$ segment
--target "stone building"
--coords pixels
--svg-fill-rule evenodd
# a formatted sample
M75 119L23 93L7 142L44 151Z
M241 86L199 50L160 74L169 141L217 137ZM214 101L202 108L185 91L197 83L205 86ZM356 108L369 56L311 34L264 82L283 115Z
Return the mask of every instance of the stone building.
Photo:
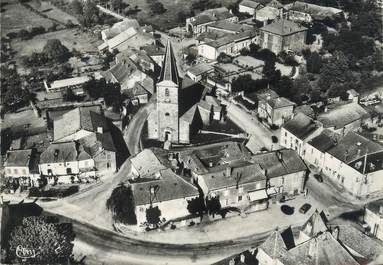
M306 37L307 33L307 28L303 27L298 24L288 20L283 19L279 19L272 23L260 28L259 44L262 48L266 48L270 50L276 54L278 54L282 51L298 51L302 50L305 46Z

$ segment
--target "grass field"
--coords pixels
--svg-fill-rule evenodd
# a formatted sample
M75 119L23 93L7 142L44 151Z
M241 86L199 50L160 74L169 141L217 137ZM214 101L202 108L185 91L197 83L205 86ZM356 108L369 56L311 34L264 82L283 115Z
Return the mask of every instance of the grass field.
M137 13L136 17L140 22L145 23L151 24L154 26L163 30L173 28L179 25L185 25L185 20L181 24L178 20L178 15L180 11L186 12L190 10L192 3L199 1L197 0L158 0L165 6L166 12L162 14L158 15L151 14L151 13L146 0L124 0L124 2L130 5L130 7L138 6L141 11ZM211 0L211 2L217 2L222 5L226 6L237 1L235 0Z
M19 31L21 29L25 29L27 30L33 27L42 26L48 28L54 24L51 21L51 20L44 18L32 12L16 2L15 0L6 1L2 2L1 23L1 36L5 36L7 33Z
M25 56L30 55L34 52L41 52L43 47L49 39L58 39L70 50L75 49L81 52L97 52L97 46L103 42L96 37L87 33L82 32L77 29L66 29L62 30L38 35L32 39L23 41L17 40L12 40L12 47L17 53L17 57Z
M27 3L30 5L30 6L46 15L50 18L54 19L66 24L69 20L74 24L79 24L77 18L74 17L52 5L50 2L37 0L34 0Z

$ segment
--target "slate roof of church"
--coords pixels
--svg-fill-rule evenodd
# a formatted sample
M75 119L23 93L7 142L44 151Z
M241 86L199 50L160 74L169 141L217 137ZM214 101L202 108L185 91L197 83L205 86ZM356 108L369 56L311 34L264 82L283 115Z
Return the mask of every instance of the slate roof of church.
M165 57L162 66L160 75L159 82L164 81L166 80L171 81L178 85L179 85L179 75L178 73L176 60L170 40L168 40L166 48Z

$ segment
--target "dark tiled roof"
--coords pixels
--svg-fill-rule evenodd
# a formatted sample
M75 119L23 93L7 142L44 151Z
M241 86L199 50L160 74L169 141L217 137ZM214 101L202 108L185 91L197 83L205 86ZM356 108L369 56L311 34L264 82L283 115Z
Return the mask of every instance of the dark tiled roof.
M274 34L283 36L288 35L307 30L308 29L292 21L287 20L283 19L279 19L261 28L260 27L260 31L266 31Z
M349 133L340 140L339 140L337 145L327 151L328 153L359 171L359 172L364 173L368 173L383 169L383 145L377 142L368 139L358 134L353 132L349 132ZM365 160L368 162L364 167ZM373 162L374 166L371 165Z
M208 45L212 47L218 48L228 44L231 43L247 39L252 38L256 36L256 32L252 30L248 30L248 31L241 32L237 34L229 34L223 37L213 41L206 43L206 45Z
M301 231L311 238L321 233L328 231L328 228L326 224L326 220L324 218L323 212L320 213L317 209L301 228Z
M250 30L254 27L251 26L237 23L230 22L225 20L222 20L218 21L208 25L209 28L226 30L227 31L232 31L233 33L237 33L243 31Z
M180 117L180 119L190 124L191 124L194 118L198 111L197 105L194 105Z
M314 120L307 116L302 113L298 113L294 118L286 122L283 126L284 130L285 129L294 135L298 138L302 140L306 139L309 135L319 128L319 126Z
M302 113L311 118L314 118L315 114L313 109L312 109L310 105L300 105L302 106L297 106L294 111L294 113Z
M353 122L357 120L368 118L369 116L368 112L362 107L356 103L348 103L350 104L336 105L334 109L330 109L326 112L322 113L318 116L318 120L322 123L325 128L331 127L335 127L335 129L343 128L344 126Z
M192 73L192 74L197 76L202 74L213 70L214 68L212 66L205 63L200 63L188 69L188 72Z
M308 144L309 144L317 149L322 152L325 152L336 145L339 139L340 139L340 135L330 130L326 129L321 133L321 134L315 137L308 142Z
M294 150L286 149L265 153L262 153L252 156L252 161L259 164L262 168L267 170L266 175L268 178L272 178L290 174L298 172L308 170L304 162ZM277 158L279 153L281 155L281 159Z
M257 8L260 6L263 6L258 2L257 2L249 0L244 0L242 1L241 1L239 5L240 5L256 9Z
M261 249L273 259L277 258L281 256L286 256L287 254L287 247L282 236L281 235L280 231L274 231L266 240L259 248Z
M352 249L363 256L370 261L376 258L379 254L383 253L383 245L380 240L376 240L368 236L354 227L350 225L334 225L329 228L333 229L337 226L339 229L338 240L344 245Z
M7 154L7 158L5 162L4 166L29 166L30 160L32 153L32 149L27 149L29 150L20 150L8 151Z
M294 106L295 104L286 98L282 97L277 97L279 98L276 98L268 100L268 104L274 109L281 108L289 106Z
M166 169L166 167L161 163L159 159L155 154L152 149L145 149L139 153L135 156L131 158L130 159L132 164L136 169L140 175L140 177L150 175L152 175L162 170Z
M90 155L93 157L100 153L103 149L109 151L115 152L116 148L114 144L112 136L110 132L106 132L102 133L93 133L87 136L80 139L79 138L79 143L83 146L85 151Z
M136 71L139 69L137 67L132 60L128 58L124 58L124 59L116 64L105 73L105 74L107 81L114 81L113 78L119 83L121 84L128 80L131 75Z
M286 6L286 9L305 13L309 14L315 18L318 19L322 19L326 17L330 17L334 15L342 12L342 10L331 7L322 6L298 1L295 2Z
M40 164L51 163L67 162L72 161L76 161L77 159L77 151L75 142L65 142L61 143L53 143L41 154L40 159Z
M162 66L160 75L159 82L164 81L166 80L171 81L178 85L179 85L179 78L176 61L172 46L170 40L168 40L166 48L165 57Z
M152 203L162 202L167 201L184 198L199 196L198 190L195 186L179 177L169 169L160 171L160 179L150 179L150 180L138 183L131 183L132 187L135 204L137 206L150 204L150 200L152 199ZM151 187L153 187L155 192L151 196L150 191Z

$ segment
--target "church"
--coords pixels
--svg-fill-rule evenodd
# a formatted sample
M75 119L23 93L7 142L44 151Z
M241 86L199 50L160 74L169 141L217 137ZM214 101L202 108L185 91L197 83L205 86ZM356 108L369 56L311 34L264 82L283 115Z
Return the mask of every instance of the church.
M188 78L181 78L178 73L176 61L172 46L169 40L168 40L160 74L159 79L156 85L156 110L150 113L147 124L148 126L148 138L163 142L167 142L178 144L189 144L192 137L201 129L203 124L197 103L200 101L204 87Z

